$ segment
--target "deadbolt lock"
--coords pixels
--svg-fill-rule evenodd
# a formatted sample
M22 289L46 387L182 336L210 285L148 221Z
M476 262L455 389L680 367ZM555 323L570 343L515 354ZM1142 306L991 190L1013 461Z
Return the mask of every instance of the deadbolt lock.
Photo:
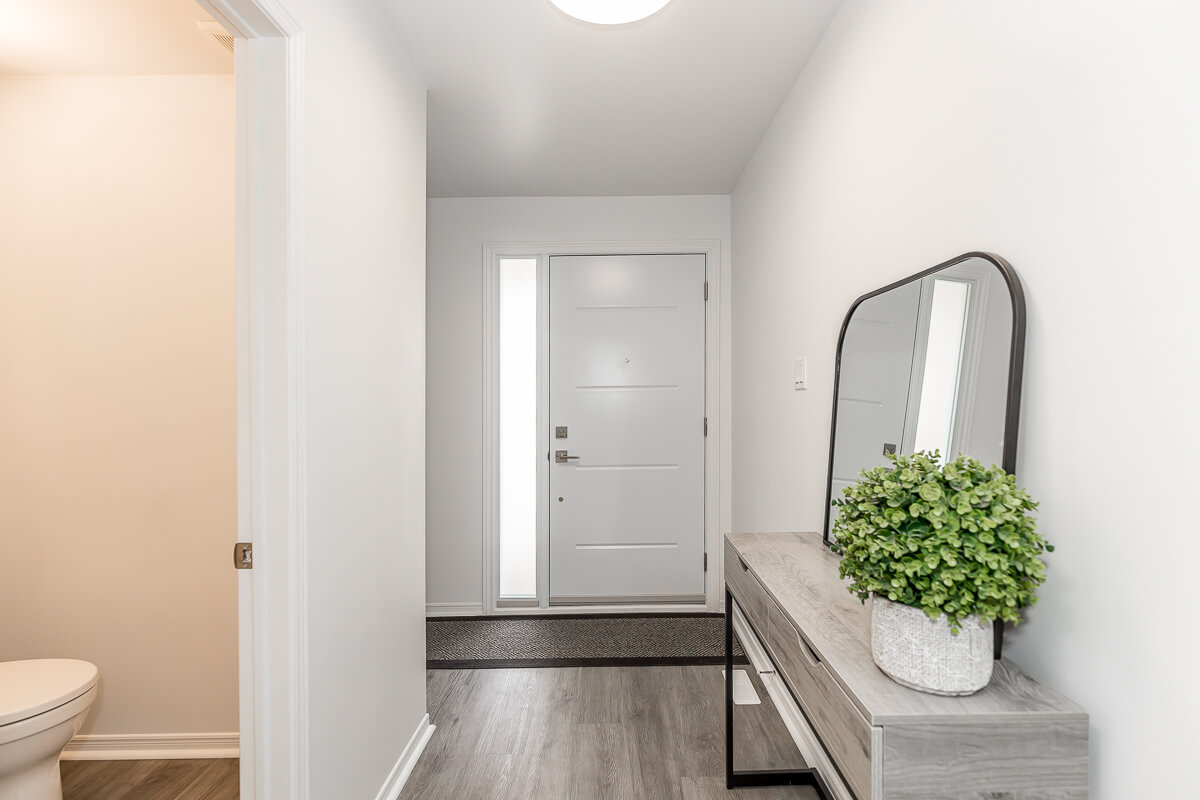
M556 426L555 431L555 439L564 439L568 438L568 426Z

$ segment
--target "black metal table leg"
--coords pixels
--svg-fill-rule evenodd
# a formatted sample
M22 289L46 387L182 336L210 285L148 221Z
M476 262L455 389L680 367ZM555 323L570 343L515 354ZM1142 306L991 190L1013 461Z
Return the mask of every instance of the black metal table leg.
M829 794L818 772L813 768L790 770L750 770L734 771L734 728L733 615L733 598L727 586L725 592L725 753L727 789L782 785L811 786L823 800L828 800Z

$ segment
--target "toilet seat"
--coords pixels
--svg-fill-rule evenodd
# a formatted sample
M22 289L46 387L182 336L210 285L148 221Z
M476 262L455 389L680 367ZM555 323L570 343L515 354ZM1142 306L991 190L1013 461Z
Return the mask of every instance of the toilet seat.
M89 692L98 682L98 668L89 662L71 659L38 659L34 660L0 662L0 728L27 720L70 703Z

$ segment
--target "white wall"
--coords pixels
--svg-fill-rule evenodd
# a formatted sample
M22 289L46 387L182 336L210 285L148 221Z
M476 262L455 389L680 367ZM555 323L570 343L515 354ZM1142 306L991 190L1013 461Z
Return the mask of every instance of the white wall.
M237 732L237 587L229 556L236 536L234 202L234 77L218 76L0 76L0 394L0 660L67 656L91 660L100 668L101 690L82 733L109 735Z
M304 249L304 362L306 494L309 718L307 728L311 798L375 798L425 714L424 575L425 148L427 90L376 3L287 0L286 6L304 31L303 111Z
M720 240L726 286L729 281L729 198L725 196L685 197L511 198L430 199L429 203L428 314L428 446L427 600L433 610L451 608L478 613L482 602L483 435L483 263L485 243L532 242L581 243ZM729 529L729 510L722 509L722 531ZM727 388L723 388L722 414L728 414ZM721 450L728 460L728 442L722 442ZM730 363L725 351L721 364ZM721 347L729 348L727 334Z
M1200 368L1194 310L1200 284L1191 241L1200 208L1200 52L1194 45L1200 10L1193 4L1156 0L978 3L875 3L847 0L747 169L734 193L734 526L741 530L816 530L822 517L834 348L842 314L857 295L968 250L988 249L1007 257L1023 277L1029 303L1029 340L1018 475L1041 502L1041 529L1057 545L1039 605L1010 637L1010 656L1087 707L1092 715L1093 799L1197 796L1194 720L1199 715L1191 571L1200 560L1200 542L1188 503L1196 493L1188 470L1200 436L1195 396ZM810 357L810 390L798 394L789 387L792 360L801 354Z

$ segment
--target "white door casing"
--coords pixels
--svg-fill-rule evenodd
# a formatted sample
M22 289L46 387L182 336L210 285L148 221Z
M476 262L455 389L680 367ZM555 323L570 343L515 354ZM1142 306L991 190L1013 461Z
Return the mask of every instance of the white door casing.
M304 398L301 388L303 356L303 294L301 161L304 34L277 0L197 0L235 39L237 112L236 225L238 537L255 545L255 568L238 572L240 798L244 800L304 800L308 797L306 593L305 580L303 454Z
M549 488L549 594L552 605L575 605L611 603L704 602L705 255L557 255L549 260L548 478ZM566 449L572 460L557 464L554 453ZM568 428L566 439L555 438L559 426Z

